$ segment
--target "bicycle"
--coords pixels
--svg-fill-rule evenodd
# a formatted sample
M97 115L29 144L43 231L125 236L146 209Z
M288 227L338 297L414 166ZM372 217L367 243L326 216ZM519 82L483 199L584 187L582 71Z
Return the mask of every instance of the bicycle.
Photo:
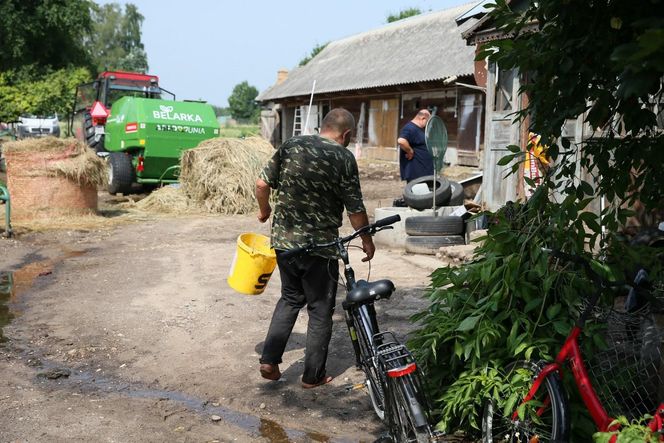
M348 245L353 239L366 234L373 235L380 230L393 228L388 226L401 220L399 215L394 215L363 227L345 237L336 239L327 243L312 244L286 251L283 256L287 258L325 248L335 248L344 265L346 296L342 304L345 318L355 355L356 367L364 372L366 379L364 384L368 392L375 413L388 427L390 438L397 442L412 442L423 443L432 441L437 435L430 425L430 412L419 369L410 352L391 332L380 332L374 304L378 300L389 300L395 289L393 282L386 279L369 282L365 280L356 280L354 272L349 260Z
M613 403L609 395L594 388L580 349L579 338L587 321L592 317L598 318L597 306L603 289L625 284L609 282L593 270L589 262L581 257L548 250L555 257L581 265L593 282L596 289L587 302L579 317L553 362L533 362L521 361L510 364L505 370L511 385L526 384L528 392L506 417L497 407L493 400L486 400L482 421L482 441L486 443L493 442L526 442L533 443L570 441L570 410L561 378L564 365L568 362L579 393L598 430L602 432L619 430L606 408L617 406L624 408L630 403L625 398ZM643 321L648 315L648 306L644 306L629 315L637 315L637 322L624 322L627 314L611 310L607 311L610 318L606 330L621 333L621 338L616 344L622 348L615 351L625 357L634 358L641 377L648 371L658 374L661 359L660 350L661 335L648 330L651 320ZM654 384L640 388L633 385L628 388L635 390L629 393L641 402L633 402L634 418L655 410L654 416L649 425L653 431L661 430L664 417L664 405L655 385L663 386L658 380ZM600 359L606 370L621 369L623 378L633 383L633 376L617 365L615 359ZM647 284L641 270L631 287L636 292ZM619 385L622 380L608 378L599 385L600 389L612 384ZM649 346L649 352L643 352Z

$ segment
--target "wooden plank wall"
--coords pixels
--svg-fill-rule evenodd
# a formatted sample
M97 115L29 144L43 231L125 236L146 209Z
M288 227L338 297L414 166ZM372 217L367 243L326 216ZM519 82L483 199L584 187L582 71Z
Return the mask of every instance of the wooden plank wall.
M507 145L520 144L519 127L512 124L513 117L508 114L514 111L501 112L493 111L496 91L496 79L494 69L489 69L487 75L486 113L483 164L482 200L487 209L494 211L500 208L508 201L515 201L517 197L517 183L518 179L516 174L506 176L511 171L511 166L498 166L497 162L510 151L506 150ZM518 87L518 76L515 75L513 91L513 102L516 103Z

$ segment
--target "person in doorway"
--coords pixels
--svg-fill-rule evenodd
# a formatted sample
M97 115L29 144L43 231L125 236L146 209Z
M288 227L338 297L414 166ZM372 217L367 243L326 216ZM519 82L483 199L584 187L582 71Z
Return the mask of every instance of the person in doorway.
M400 148L400 153L399 158L401 179L409 182L420 177L433 174L434 167L433 158L426 145L425 136L425 129L427 122L431 117L431 113L426 109L420 109L412 120L407 123L401 130L398 137L397 142Z
M271 189L277 190L271 236L271 243L276 252L282 287L281 296L275 308L260 359L260 375L269 380L277 380L282 376L279 367L288 340L300 310L307 305L308 321L302 387L311 388L331 382L332 377L326 373L326 363L332 330L332 319L335 303L339 270L336 251L317 251L286 260L282 255L286 250L307 245L312 241L316 243L329 242L338 236L338 229L341 225L344 207L354 230L367 225L368 219L361 192L357 164L352 153L347 149L355 123L352 113L337 107L324 116L319 134L294 137L282 144L261 173L256 183L256 195L259 207L258 220L265 223L273 212L269 200ZM371 235L362 236L362 246L366 256L363 261L372 260L375 249Z

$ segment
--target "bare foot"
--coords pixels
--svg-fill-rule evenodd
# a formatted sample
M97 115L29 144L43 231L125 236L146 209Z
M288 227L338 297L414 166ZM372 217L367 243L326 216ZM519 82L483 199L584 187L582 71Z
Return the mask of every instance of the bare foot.
M302 383L302 387L305 389L309 389L313 388L329 383L333 380L333 377L328 375L324 377L321 381L315 384L310 384L303 382Z
M269 380L275 381L280 379L281 375L278 365L266 364L261 364L259 370L262 377Z

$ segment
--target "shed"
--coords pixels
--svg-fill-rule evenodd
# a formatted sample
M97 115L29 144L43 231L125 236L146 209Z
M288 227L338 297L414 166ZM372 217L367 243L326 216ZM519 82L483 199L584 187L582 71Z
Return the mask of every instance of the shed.
M528 97L519 93L522 82L527 80L526 75L513 69L509 70L503 69L495 63L484 63L487 66L484 135L485 152L481 166L483 170L482 199L484 206L490 210L496 210L509 201L526 198L531 191L524 182L524 171L529 171L533 168L520 168L518 174L510 174L511 164L504 166L496 165L500 159L509 153L507 145L519 145L523 151L527 151L529 142L528 119L520 123L515 121L515 113L528 106ZM491 0L484 0L475 7L457 18L457 22L462 30L462 36L469 46L475 46L478 50L487 42L514 37L497 28L484 5L495 2ZM593 132L581 117L567 121L563 130L563 138L569 139L571 143L579 144ZM525 10L529 4L529 0L506 0L514 11ZM584 171L580 171L580 177L592 183L593 179ZM537 23L532 23L527 31L537 32ZM599 202L591 204L591 210L599 211ZM469 20L474 22L468 27Z
M285 75L282 70L275 84L259 94L257 99L263 106L262 122L264 135L268 136L275 146L291 136L303 133L313 133L318 127L323 116L332 108L344 107L353 113L358 123L356 145L359 155L378 156L396 160L398 154L396 141L399 130L421 108L434 108L445 123L449 134L448 162L478 165L483 142L484 94L476 79L484 77L484 66L474 63L475 49L465 45L455 19L473 7L474 2L450 9L423 14L394 22L376 29L331 42L306 65L297 67ZM470 18L460 30L468 29L477 20Z

